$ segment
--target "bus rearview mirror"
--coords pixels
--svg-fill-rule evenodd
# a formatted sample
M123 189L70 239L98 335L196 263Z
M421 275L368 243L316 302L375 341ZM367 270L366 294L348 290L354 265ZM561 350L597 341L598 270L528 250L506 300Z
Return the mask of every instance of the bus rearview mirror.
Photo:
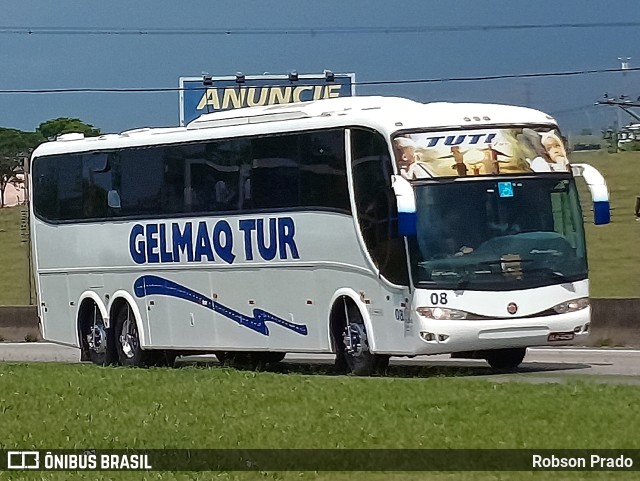
M414 190L410 183L405 178L400 175L392 175L391 182L397 202L398 212L398 233L403 236L411 236L416 235L417 226L416 223L416 206Z
M609 194L605 179L597 169L588 164L572 164L572 171L575 177L581 176L585 181L590 191L593 203L594 220L594 224L598 225L602 225L610 223L610 211Z

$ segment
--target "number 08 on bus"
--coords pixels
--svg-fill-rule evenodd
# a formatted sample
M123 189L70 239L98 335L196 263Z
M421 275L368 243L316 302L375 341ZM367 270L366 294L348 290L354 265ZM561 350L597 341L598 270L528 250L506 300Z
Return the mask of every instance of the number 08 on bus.
M80 134L66 134L35 149L29 171L32 245L42 338L79 348L83 361L134 366L172 363L178 355L215 353L221 361L279 362L288 353L334 353L338 369L360 375L384 372L391 357L443 354L483 359L496 369L514 369L523 361L527 347L578 343L588 335L590 323L589 291L583 215L575 179L583 177L593 200L593 223L609 223L609 194L603 177L591 165L570 163L565 141L554 118L535 110L512 106L463 103L422 103L393 97L347 97L298 103L246 108L202 115L184 127L141 129L87 138Z

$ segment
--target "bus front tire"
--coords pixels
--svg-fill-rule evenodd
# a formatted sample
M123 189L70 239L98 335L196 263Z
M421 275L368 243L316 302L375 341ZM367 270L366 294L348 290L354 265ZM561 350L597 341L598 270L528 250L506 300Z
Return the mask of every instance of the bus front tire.
M508 348L510 349L487 350L485 358L488 363L493 369L502 370L515 370L522 362L526 354L526 348Z
M355 304L345 299L343 302L344 316L345 320L341 339L338 339L339 343L336 359L336 368L338 371L347 372L357 376L382 375L386 372L389 362L389 356L377 354L373 354L370 349L366 328L363 320Z

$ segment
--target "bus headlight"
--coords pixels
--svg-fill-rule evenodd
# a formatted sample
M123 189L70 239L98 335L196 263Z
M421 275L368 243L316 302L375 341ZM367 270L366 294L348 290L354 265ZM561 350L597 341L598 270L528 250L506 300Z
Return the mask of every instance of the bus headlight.
M585 297L561 303L551 308L556 312L560 314L577 311L585 308L590 305L589 298Z
M467 312L462 311L458 310L445 308L435 307L417 307L416 312L421 316L437 320L462 320L467 318Z

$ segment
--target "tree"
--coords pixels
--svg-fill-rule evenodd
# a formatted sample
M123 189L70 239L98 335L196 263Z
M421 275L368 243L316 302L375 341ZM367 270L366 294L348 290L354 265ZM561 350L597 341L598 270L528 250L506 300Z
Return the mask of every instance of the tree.
M6 187L10 183L20 183L18 175L23 173L23 166L26 159L28 159L34 148L44 140L38 132L24 132L19 130L0 128L0 207L4 207L5 202L4 199Z
M0 128L0 208L5 206L5 191L8 184L18 185L24 181L20 178L23 173L24 162L28 160L33 150L41 143L49 139L53 140L60 134L75 132L82 133L86 136L100 136L100 130L75 118L59 118L42 122L34 132L26 132L14 129Z
M45 139L54 140L59 135L66 133L83 133L86 137L99 136L100 134L100 129L96 129L91 125L85 123L79 119L75 118L57 118L41 123L35 131L41 134Z

